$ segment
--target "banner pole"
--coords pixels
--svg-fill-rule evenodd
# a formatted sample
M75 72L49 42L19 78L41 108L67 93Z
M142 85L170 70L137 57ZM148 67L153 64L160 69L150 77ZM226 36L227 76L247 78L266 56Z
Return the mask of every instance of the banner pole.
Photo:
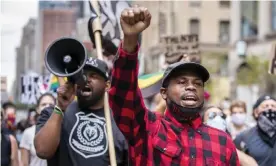
M109 150L110 162L111 166L117 166L115 149L114 144L114 142L112 130L111 116L110 113L108 100L108 96L107 92L105 92L104 97L104 112L106 121L107 129L108 140ZM97 14L97 18L94 19L92 23L93 30L95 41L97 55L98 59L103 60L102 48L101 35L102 25L101 27L100 13L98 3L98 1L92 0L90 0L90 2Z

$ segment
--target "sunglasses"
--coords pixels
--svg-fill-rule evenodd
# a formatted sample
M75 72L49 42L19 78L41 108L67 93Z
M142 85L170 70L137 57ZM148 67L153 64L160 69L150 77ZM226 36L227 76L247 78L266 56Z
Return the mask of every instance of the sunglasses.
M226 115L224 113L220 112L210 112L208 116L209 119L213 119L217 116L219 116L223 118L224 119L226 119Z

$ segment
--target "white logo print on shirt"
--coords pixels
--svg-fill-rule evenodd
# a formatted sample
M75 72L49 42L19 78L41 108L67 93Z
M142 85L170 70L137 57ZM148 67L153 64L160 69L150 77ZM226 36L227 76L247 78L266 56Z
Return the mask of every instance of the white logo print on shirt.
M77 119L74 126L71 131L69 139L69 143L71 147L75 152L79 154L85 158L96 157L105 154L107 150L108 146L108 141L106 140L107 136L106 131L106 126L105 119L96 115L92 113L86 115L82 112L78 112L76 115Z

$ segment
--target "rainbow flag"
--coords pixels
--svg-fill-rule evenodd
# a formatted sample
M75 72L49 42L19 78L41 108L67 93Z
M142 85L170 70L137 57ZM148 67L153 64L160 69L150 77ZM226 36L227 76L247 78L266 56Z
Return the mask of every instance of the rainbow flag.
M58 86L59 88L59 83L57 77L55 75L51 74L48 85L47 87L48 87L47 91L55 92L56 93ZM63 78L66 80L67 80L67 78Z
M48 87L48 91L51 91L56 92L57 88L59 87L59 83L57 77L52 74L51 74Z

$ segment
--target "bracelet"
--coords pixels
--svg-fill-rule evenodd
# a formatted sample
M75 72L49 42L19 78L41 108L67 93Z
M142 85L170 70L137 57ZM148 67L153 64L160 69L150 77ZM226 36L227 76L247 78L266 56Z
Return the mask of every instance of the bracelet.
M54 107L54 112L60 115L64 116L64 114L62 110L57 106Z

